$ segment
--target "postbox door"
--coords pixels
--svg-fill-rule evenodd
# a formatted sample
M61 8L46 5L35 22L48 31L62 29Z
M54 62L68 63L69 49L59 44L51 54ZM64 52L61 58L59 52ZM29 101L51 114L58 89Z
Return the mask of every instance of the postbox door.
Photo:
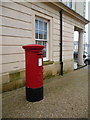
M43 55L41 54L36 53L32 52L26 52L28 53L27 58L27 66L26 64L27 68L26 75L26 81L27 79L26 84L27 88L37 88L42 87L43 83Z

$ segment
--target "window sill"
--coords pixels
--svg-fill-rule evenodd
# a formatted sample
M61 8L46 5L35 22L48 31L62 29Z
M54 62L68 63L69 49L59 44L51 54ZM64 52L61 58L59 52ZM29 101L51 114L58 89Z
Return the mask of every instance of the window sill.
M47 60L49 61L44 61L43 63L44 67L46 65L53 64L54 62L55 61L51 61Z

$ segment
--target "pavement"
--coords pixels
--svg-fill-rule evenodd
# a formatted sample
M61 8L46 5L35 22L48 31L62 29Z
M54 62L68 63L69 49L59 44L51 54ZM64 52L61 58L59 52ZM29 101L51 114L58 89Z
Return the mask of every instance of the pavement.
M57 76L44 80L44 99L40 101L36 102L30 102L26 101L25 94L25 87L20 88L12 91L6 92L2 94L2 107L3 109L2 114L3 118L88 118L88 68L86 67L74 71L66 74L65 73L63 77L61 76Z

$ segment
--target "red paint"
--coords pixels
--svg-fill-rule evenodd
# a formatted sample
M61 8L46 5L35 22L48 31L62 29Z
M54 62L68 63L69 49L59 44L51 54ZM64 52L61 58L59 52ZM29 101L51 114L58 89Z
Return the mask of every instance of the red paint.
M22 47L25 49L26 66L26 87L29 88L39 88L43 86L43 63L42 65L42 66L38 66L38 59L41 58L42 60L42 64L43 62L43 59L42 50L44 47L45 46L38 45L34 44L36 45L27 45Z

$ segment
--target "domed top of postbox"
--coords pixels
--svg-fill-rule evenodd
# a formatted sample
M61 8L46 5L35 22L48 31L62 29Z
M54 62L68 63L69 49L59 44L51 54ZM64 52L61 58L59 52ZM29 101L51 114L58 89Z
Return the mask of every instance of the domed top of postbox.
M29 44L31 45L26 45L22 47L27 50L27 49L32 50L41 50L45 47L44 46L36 44Z

